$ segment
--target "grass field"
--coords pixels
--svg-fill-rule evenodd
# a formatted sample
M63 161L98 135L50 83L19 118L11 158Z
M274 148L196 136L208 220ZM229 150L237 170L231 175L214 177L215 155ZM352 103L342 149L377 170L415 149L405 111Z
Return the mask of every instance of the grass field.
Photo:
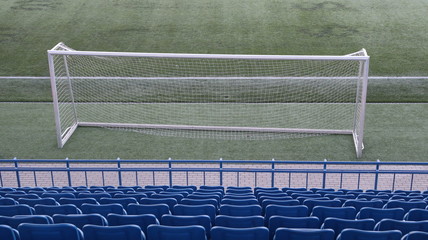
M0 2L0 76L48 76L47 51L60 41L78 50L192 53L343 55L366 48L371 57L370 76L428 76L428 37L426 11L428 4L425 0L400 1L360 0L292 0L288 1L266 0L213 0L140 0L72 0L5 0ZM356 160L352 140L349 136L325 136L296 139L257 141L230 141L202 139L171 138L94 128L78 129L64 149L57 149L52 106L49 80L42 79L0 79L0 102L29 102L25 103L0 103L0 158L49 158L112 159L118 157L126 159L165 159L169 157L176 159L259 159L302 160ZM373 161L377 159L384 161L425 161L428 154L428 80L424 78L399 79L393 78L378 78L369 80L367 118L364 156L362 160ZM405 103L401 104L378 104L374 103Z
M347 54L365 47L371 57L371 76L428 76L428 66L426 62L428 35L426 18L427 0L413 0L405 4L399 0L382 1L378 0L343 0L339 1L311 0L270 1L260 0L219 0L215 1L203 0L144 0L140 1L132 0L46 0L42 1L30 0L9 0L0 2L0 76L48 76L46 52L61 40L74 49L82 50L155 52L270 54L307 54L338 55Z

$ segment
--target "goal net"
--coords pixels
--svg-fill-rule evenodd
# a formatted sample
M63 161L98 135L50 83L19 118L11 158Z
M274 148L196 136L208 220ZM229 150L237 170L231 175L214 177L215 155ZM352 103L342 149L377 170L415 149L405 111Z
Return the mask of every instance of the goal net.
M62 148L78 126L101 127L120 129L164 136L193 137L228 139L244 139L255 140L300 137L327 134L349 134L353 136L357 156L361 157L363 146L363 133L369 57L364 49L358 52L342 56L237 55L141 53L77 51L59 42L48 54L56 123L58 146Z

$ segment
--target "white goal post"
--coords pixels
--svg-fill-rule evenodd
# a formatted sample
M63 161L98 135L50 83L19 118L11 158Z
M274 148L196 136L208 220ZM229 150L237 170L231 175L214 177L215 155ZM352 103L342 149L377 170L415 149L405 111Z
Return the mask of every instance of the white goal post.
M255 140L300 137L327 134L349 134L353 136L357 158L362 157L366 96L369 65L369 57L364 49L351 54L338 56L197 54L149 53L77 51L60 42L52 49L48 51L48 56L56 126L58 147L62 148L78 126L113 128L165 136L217 138L224 139Z

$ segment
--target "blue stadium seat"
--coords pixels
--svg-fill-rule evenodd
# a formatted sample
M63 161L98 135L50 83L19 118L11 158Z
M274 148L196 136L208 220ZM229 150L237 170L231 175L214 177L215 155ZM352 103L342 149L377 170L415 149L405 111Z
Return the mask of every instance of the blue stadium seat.
M270 217L267 225L269 229L270 239L272 240L274 236L277 229L282 227L289 228L306 228L317 229L320 227L321 223L317 217L291 217L279 216L273 215L275 216Z
M172 226L183 226L198 225L204 227L207 237L207 239L210 239L210 233L212 225L211 220L211 218L207 215L195 215L191 216L167 215L163 215L160 221L161 225Z
M384 209L367 207L363 207L356 215L356 219L365 219L370 218L375 220L375 222L378 222L383 219L395 219L399 220L403 219L403 218L405 214L404 210L402 208L398 208Z
M195 191L197 190L197 186L191 185L183 185L185 186L179 185L173 185L172 188L177 189L192 189L190 190Z
M425 209L427 206L427 202L423 201L408 202L404 201L396 200L390 200L392 201L388 201L384 206L385 209L394 208L403 208L406 213L412 209L418 208L421 209Z
M57 239L66 240L83 240L83 234L80 229L75 226L71 224L64 223L60 224L41 224L23 223L18 226L18 230L21 240L59 240Z
M334 240L334 231L331 229L314 229L304 228L306 229L300 228L302 229L296 228L278 228L275 233L273 240Z
M272 204L273 205L290 206L292 206L301 205L299 201L294 199L290 200L284 200L268 199L260 198L263 199L261 203L262 210L262 214L264 214L265 211L267 206Z
M308 199L314 198L318 198L322 197L321 194L309 193L305 193L295 192L290 195L293 199L297 199L299 197L304 197Z
M177 204L178 203L185 197L181 194L173 193L157 193L152 195L151 194L150 198L161 198L159 199L168 198L173 198L177 200Z
M194 199L204 199L211 198L209 199L213 198L217 200L217 202L220 202L222 197L221 195L210 193L212 194L203 194L196 192L195 193L188 195L187 198Z
M145 188L143 189L162 189L164 191L170 187L167 185L147 185L143 187Z
M139 227L135 225L108 226L90 225L85 225L82 230L84 235L84 240L117 240L121 239L132 240L146 240L145 235Z
M264 214L265 223L266 226L271 216L278 215L276 216L295 217L307 217L309 214L307 206L303 205L290 206L272 205L268 205L265 210L265 216Z
M107 219L109 227L110 226L114 226L127 225L131 224L138 225L144 233L146 236L147 234L147 227L152 224L160 224L158 219L157 219L155 215L151 214L129 215L108 214Z
M77 228L82 229L84 225L89 224L95 225L106 226L108 225L106 218L99 214L98 214L92 213L94 214L66 214L68 215L60 214L56 214L52 216L54 223L69 223L75 225Z
M211 240L239 240L243 239L248 240L268 240L269 238L269 230L265 227L240 228L231 228L219 226L216 226L211 229Z
M58 202L62 205L67 204L72 204L79 208L80 208L82 204L86 203L91 204L100 204L93 198L60 198Z
M189 226L172 226L156 225L154 224L147 227L147 239L150 240L207 240L205 230L202 226L195 225Z
M131 197L137 200L137 202L142 198L147 198L148 196L147 194L140 192L134 192L132 193L121 193L113 195L113 198L127 198Z
M226 192L226 194L254 194L252 190L250 189L227 189Z
M231 205L225 204L220 206L219 214L221 215L238 216L246 216L261 215L262 211L261 206L257 204L251 205Z
M308 211L312 213L312 209L317 206L335 207L341 207L342 205L341 201L337 200L321 200L311 199L307 199L303 201L303 205L305 205L308 207Z
M370 201L366 200L351 199L346 201L345 202L342 206L344 207L351 206L355 208L358 213L363 207L379 208L382 208L384 204L382 201L378 200L376 200Z
M167 189L163 192L179 193L181 194L185 192L186 194L187 192L186 196L194 192L195 191L191 188L169 188Z
M319 206L315 206L312 211L311 216L315 216L318 217L321 222L325 222L323 221L328 217L332 217L346 219L355 219L357 213L354 207L333 207Z
M397 230L401 231L402 235L404 235L412 231L417 231L428 232L428 221L407 221L391 219L384 219L379 222L375 226L374 230L378 231Z
M258 205L259 203L255 198L251 198L239 199L226 199L228 198L221 200L221 204L238 205L251 205L255 204Z
M336 190L333 188L310 188L309 190L315 193L319 192L320 191L329 192L333 192Z
M379 199L389 200L389 196L385 194L386 195L382 195L366 194L361 194L356 198L359 199L364 199L369 200L369 201L378 199L381 200Z
M57 201L59 201L60 198L75 198L75 195L73 193L69 192L64 192L62 193L44 193L40 196L43 198L52 198L56 200Z
M402 234L401 232L397 230L385 231L372 231L356 229L344 229L339 235L336 240L400 240Z
M53 222L52 218L50 216L42 215L17 215L15 216L0 216L0 225L7 225L15 229L22 223L28 223L47 224L52 224Z
M187 216L200 215L207 215L211 218L211 223L214 224L216 214L217 210L215 207L209 204L201 205L191 205L177 204L173 209L172 213L175 215L183 215Z
M93 198L99 202L101 198L111 198L111 195L105 192L102 192L98 193L80 193L78 194L78 198Z
M55 214L80 214L82 213L81 210L74 205L73 204L57 205L48 205L37 204L34 208L36 214L43 215L53 216Z
M54 198L50 198L46 197L48 198L34 199L30 199L22 198L18 199L19 204L25 204L30 206L33 207L38 204L47 205L59 205L59 204Z
M427 240L428 238L428 234L427 232L413 231L403 236L401 240Z
M257 200L257 198L252 194L227 194L225 195L224 195L223 199L239 200L244 199L244 200L247 199L252 199Z
M335 236L334 238L336 239L343 229L350 228L358 229L363 230L373 230L375 226L375 221L372 219L362 219L358 220L352 219L343 219L337 218L329 217L325 219L323 225L322 223L321 229L333 229L335 232Z
M105 217L110 213L120 214L123 215L127 214L127 213L123 207L122 206L122 205L115 203L110 204L99 205L93 204L82 204L81 208L80 208L84 214L97 213Z
M259 203L261 203L265 200L275 200L279 201L290 200L294 199L292 197L287 195L288 196L273 196L265 195L261 195L258 199ZM300 202L299 203L300 205Z
M0 196L0 206L3 205L17 205L19 204L18 201L14 200L16 199L10 198L1 198Z
M136 199L131 197L132 198L127 197L129 198L101 198L99 203L102 205L105 204L117 203L122 205L124 209L126 209L128 205L128 204L133 203L137 204L138 203Z
M201 189L215 190L219 190L223 192L224 192L224 187L222 186L212 186L202 185L198 188Z
M149 197L154 194L156 194L156 192L151 190L145 189L138 189L137 188L136 193L141 193L147 195L147 197Z
M17 230L9 226L5 225L0 225L0 235L2 240L19 240L19 234Z
M264 220L263 216L235 216L219 215L215 217L215 226L219 226L235 228L240 228L259 227L264 226Z
M159 203L161 204L129 204L127 208L127 213L130 215L151 214L155 215L158 220L160 220L163 214L172 214L168 205L163 203Z
M175 198L178 200L176 201L181 201L182 198L187 197L190 193L181 189L174 189L170 188L164 191L159 192L158 194L163 195L180 195L179 198ZM191 189L190 191L192 191Z
M34 208L24 204L21 204L17 205L0 205L0 216L6 216L25 215L34 215L35 213L35 212Z
M175 205L178 204L177 200L174 198L157 198L159 199L153 198L143 198L138 202L141 204L167 204L170 210L172 210Z
M418 208L414 209L408 210L410 211L406 213L403 219L407 221L419 221L428 220L428 210L426 209L419 209Z
M18 200L20 198L37 199L41 198L36 194L28 194L24 193L24 194L9 193L4 196L8 198L13 198L14 200Z
M181 200L181 204L192 205L197 205L210 204L216 207L217 208L219 208L219 204L216 199L212 198L202 199L198 199L184 198Z

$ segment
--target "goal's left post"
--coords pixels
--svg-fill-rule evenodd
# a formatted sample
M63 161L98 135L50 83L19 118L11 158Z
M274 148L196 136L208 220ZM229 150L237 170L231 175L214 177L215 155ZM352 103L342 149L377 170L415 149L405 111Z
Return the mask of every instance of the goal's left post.
M48 51L48 58L50 77L55 119L57 142L59 148L61 149L76 129L78 125L76 110L73 95L73 90L67 63L67 55L55 55L50 53L51 50L56 51L75 51L62 43L58 43L55 47Z

